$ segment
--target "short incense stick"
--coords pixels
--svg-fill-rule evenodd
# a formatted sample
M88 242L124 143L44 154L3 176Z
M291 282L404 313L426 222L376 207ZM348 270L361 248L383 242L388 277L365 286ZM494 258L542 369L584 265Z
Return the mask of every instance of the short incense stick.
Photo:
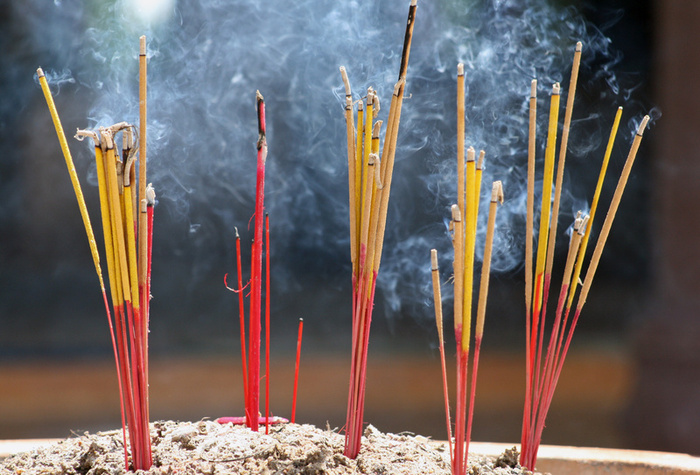
M301 317L299 320L297 342L296 352L295 369L294 375L293 398L292 403L291 422L295 423L297 400L298 379L299 375L300 359L303 331L303 320Z
M398 78L390 106L383 149L380 145L380 135L381 121L375 120L379 107L379 100L373 88L368 88L366 99L359 101L356 128L354 128L351 91L345 68L340 68L346 93L345 115L347 136L351 250L353 298L352 309L353 314L351 364L344 454L351 458L356 458L360 450L364 409L367 353L377 275L380 267L392 179L397 138L417 2L412 0L410 5Z

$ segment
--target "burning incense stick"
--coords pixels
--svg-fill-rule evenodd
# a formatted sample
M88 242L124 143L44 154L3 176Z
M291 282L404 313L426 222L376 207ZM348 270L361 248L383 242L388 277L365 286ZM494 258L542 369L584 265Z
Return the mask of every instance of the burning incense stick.
M256 105L258 120L257 167L255 216L255 229L252 253L251 296L251 304L249 330L248 387L248 398L246 406L246 414L248 425L252 430L257 431L259 426L260 358L261 316L261 290L263 226L265 166L267 154L265 115L265 105L263 96L257 90L256 95Z
M303 320L301 317L299 320L297 342L296 354L295 367L294 377L293 396L291 418L291 422L294 423L296 414L297 399L298 379L299 375L300 359L301 348L303 332Z
M369 87L366 99L358 102L357 127L353 130L352 97L345 67L340 69L346 92L345 116L347 133L349 201L350 210L352 279L353 291L352 309L353 313L351 365L346 426L345 455L354 459L360 451L364 404L367 352L377 274L380 266L386 222L400 117L417 2L412 0L407 23L398 81L395 86L390 107L383 149L380 154L380 133L381 121L375 121L375 115L379 108L379 100L374 90Z

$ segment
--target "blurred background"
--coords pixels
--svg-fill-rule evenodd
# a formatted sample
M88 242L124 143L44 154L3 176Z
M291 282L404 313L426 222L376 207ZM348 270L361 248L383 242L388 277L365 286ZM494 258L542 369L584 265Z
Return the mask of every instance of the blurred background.
M271 222L271 411L290 416L297 319L305 320L297 421L338 428L344 424L350 356L351 292L347 214L347 168L340 65L347 67L356 100L372 85L384 101L384 119L398 70L408 2L219 0L202 4L192 0L9 1L0 3L0 405L0 438L63 437L75 432L118 427L119 403L112 351L98 283L68 175L35 71L44 68L67 135L77 129L138 121L138 37L147 34L149 66L148 164L156 194L151 321L151 419L187 420L243 414L237 297L224 287L224 274L235 271L234 226L249 243L255 184L256 88L266 97L269 147L266 206ZM455 189L455 75L457 62L465 62L467 89L467 143L487 152L484 183L503 179L507 200L500 210L473 436L475 440L519 442L524 388L524 318L523 273L527 104L531 78L539 79L539 155L541 160L550 86L559 80L566 95L574 44L582 40L584 49L567 162L560 243L577 210L588 210L613 115L619 105L625 109L602 200L608 203L641 116L651 114L650 123L554 399L542 443L653 449L700 453L700 391L696 224L697 188L696 80L700 52L693 41L700 5L694 1L446 0L419 3L402 117L387 235L377 291L370 346L365 420L385 431L407 431L445 439L440 369L430 283L429 248L440 249L446 325L451 329L450 244L446 226ZM92 145L68 139L99 241L99 211ZM249 268L249 253L244 251L243 268ZM556 256L563 266L564 245Z

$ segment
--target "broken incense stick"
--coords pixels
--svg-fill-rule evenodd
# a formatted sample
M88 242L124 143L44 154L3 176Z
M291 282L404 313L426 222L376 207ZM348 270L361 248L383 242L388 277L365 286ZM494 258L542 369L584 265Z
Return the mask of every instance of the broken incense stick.
M303 332L303 320L301 317L299 320L297 342L296 352L295 367L294 378L293 395L292 406L291 419L290 419L292 423L295 423L296 412L297 402L297 394L299 373L300 361L301 348Z

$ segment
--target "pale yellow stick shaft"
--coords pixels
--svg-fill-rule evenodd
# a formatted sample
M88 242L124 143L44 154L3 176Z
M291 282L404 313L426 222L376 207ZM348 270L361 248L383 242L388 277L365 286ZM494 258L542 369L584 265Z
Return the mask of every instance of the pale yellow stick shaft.
M457 86L457 194L457 203L461 212L465 213L465 120L465 94L464 71L464 67L462 63L458 64Z
M386 137L382 153L381 161L386 163L386 169L385 176L382 177L382 184L383 188L380 202L378 227L377 236L377 249L375 253L375 261L374 268L377 272L380 266L383 247L391 185L393 177L393 171L397 140L403 97L405 81L399 80L395 88L390 107L390 116L393 116L393 121L391 125L391 134ZM395 107L393 114L391 110ZM387 135L389 130L387 126Z
M586 274L577 303L577 309L579 312L585 303L589 291L607 239L624 191L641 142L643 133L649 120L648 114L643 119L633 140L631 147L616 188L609 208L588 268Z
M138 193L138 203L142 200L146 199L147 175L147 59L146 36L141 36L139 40L140 45L139 58L139 170ZM146 240L140 238L141 233L139 228L138 252L138 260L139 284L144 285L147 279L147 261L148 249ZM137 195L134 191L133 196L136 203ZM140 228L142 220L138 219Z
M599 200L607 170L612 150L619 126L623 108L619 107L616 113L606 149L600 171L589 214L589 219L581 245L573 275L572 286L567 303L567 309L572 306L576 288L579 282L579 278L582 268L591 232L591 225L595 217Z
M491 265L497 208L498 204L503 202L503 191L501 181L495 181L492 187L492 194L489 208L489 212L482 267L481 273L475 332L475 338L481 338L483 335L490 276L490 269Z
M533 248L534 226L534 196L535 174L536 141L537 92L537 80L532 80L531 87L529 117L529 131L528 154L527 177L527 204L525 254L525 289L526 313L530 315L532 307L533 279Z
M457 333L461 339L464 292L464 228L461 213L457 205L452 205L452 218L454 237L454 258L453 262L454 280L454 297L453 301L454 309L454 326Z
M47 81L42 69L40 67L37 72L41 88L48 106L70 177L86 233L96 272L98 277L101 290L105 290L99 255L95 238L84 197L67 141L52 95Z
M357 259L357 224L356 205L355 201L356 197L355 184L355 144L356 142L352 98L352 94L348 77L345 68L341 66L340 70L343 81L345 85L346 99L345 111L347 144L348 164L349 208L350 234L351 248L351 260L353 267L353 275L356 271Z
M431 249L431 269L433 289L433 293L437 328L438 334L441 360L441 364L443 375L446 375L446 369L444 345L443 317L442 310L442 301L438 262L437 249ZM448 444L450 448L450 454L452 459L452 438L451 421L449 405L449 397L446 377L443 381L443 389L445 402L446 422L448 437Z
M551 275L553 267L554 249L557 236L558 220L562 189L567 148L576 90L578 74L580 64L582 43L578 42L576 46L571 75L561 139L556 181L555 186L555 193L552 211L547 259L545 273Z

